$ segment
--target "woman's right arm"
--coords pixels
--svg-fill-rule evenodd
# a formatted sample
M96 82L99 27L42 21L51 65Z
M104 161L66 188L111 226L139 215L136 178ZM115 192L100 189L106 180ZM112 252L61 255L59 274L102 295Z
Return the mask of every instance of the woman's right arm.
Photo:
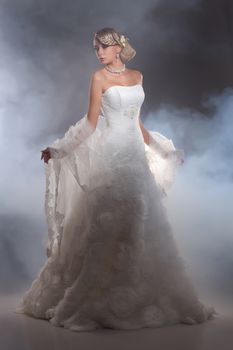
M89 96L87 118L90 124L95 128L97 123L100 112L101 107L102 89L102 79L101 74L97 71L96 70L91 77L89 91Z
M73 151L88 137L93 133L96 127L101 106L102 86L101 76L97 70L91 77L89 91L89 100L88 111L83 118L80 119L74 126L72 125L66 133L63 139L56 140L54 144L41 151L42 152L41 159L44 158L44 162L48 163L50 158L55 158L59 159L64 157Z

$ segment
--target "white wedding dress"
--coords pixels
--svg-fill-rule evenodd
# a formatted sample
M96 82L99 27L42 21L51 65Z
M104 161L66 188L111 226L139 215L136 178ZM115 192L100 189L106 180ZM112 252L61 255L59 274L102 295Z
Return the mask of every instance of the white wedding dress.
M163 197L172 183L177 165L181 164L182 150L176 150L171 140L157 132L149 130L151 136L158 146L158 150L145 144L139 124L140 109L145 97L143 87L139 84L128 86L113 85L103 93L101 111L95 131L78 146L73 145L72 151L63 158L51 158L45 166L46 182L45 209L48 223L47 260L29 289L25 294L17 312L49 320L52 325L64 327L74 331L85 331L103 327L118 329L137 329L145 327L157 327L180 323L194 324L203 322L213 317L215 312L214 308L203 305L199 300L195 290L187 275L185 266L174 241L163 203ZM86 114L75 126L71 126L63 139L56 140L52 146L62 151L62 145L75 143L75 131L87 118ZM160 148L166 151L166 157L161 156Z

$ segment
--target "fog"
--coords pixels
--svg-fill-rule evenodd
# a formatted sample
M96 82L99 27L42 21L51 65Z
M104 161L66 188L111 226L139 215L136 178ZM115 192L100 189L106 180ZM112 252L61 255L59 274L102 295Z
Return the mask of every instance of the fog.
M148 129L159 131L173 140L174 144L185 151L185 162L178 170L175 181L165 201L176 238L192 274L201 291L213 290L226 298L233 295L232 220L233 170L232 142L233 122L233 71L232 67L233 51L233 7L230 0L178 0L110 2L70 1L1 0L0 5L0 45L1 49L0 64L0 155L1 167L0 190L0 294L13 293L29 284L46 258L45 245L47 230L44 209L45 176L43 163L40 159L40 150L59 137L86 112L89 81L92 72L100 67L92 47L93 32L107 26L114 27L127 35L137 52L135 59L128 64L129 68L142 70L144 78L145 99L141 112L141 118Z
M188 265L201 290L206 292L211 289L211 293L223 295L227 298L232 298L233 292L233 281L232 276L233 260L232 256L233 236L232 200L233 190L233 141L232 137L233 125L232 115L233 111L233 89L227 88L219 95L210 95L204 104L209 111L209 117L187 108L179 109L165 105L158 110L155 114L151 113L147 120L149 128L154 127L172 139L178 147L185 150L185 161L182 167L178 169L177 176L169 194L166 199L170 220L173 225L178 242Z

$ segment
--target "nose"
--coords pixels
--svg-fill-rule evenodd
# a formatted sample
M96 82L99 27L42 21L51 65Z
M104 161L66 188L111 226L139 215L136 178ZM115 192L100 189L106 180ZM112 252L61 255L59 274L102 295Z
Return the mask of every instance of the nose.
M101 46L97 48L98 57L99 56L101 56L103 51L102 47Z

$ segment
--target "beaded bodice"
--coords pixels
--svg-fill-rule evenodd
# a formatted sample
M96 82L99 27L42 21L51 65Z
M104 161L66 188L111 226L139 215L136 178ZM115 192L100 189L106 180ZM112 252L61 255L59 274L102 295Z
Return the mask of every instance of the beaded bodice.
M126 131L128 128L132 130L133 127L138 127L138 120L140 113L141 106L145 98L145 94L142 85L137 84L129 86L114 85L108 88L102 95L102 101L101 110L102 114L106 117L106 121L109 127L112 128L121 129Z
M135 152L145 153L145 145L141 129L139 124L140 110L145 97L145 94L142 85L138 84L134 85L128 86L114 85L108 88L102 95L101 112L105 119L107 127L103 135L104 141L103 151L104 159L108 159L109 162L115 162L115 156L119 158L120 153L121 155L121 163L128 162L135 158Z

